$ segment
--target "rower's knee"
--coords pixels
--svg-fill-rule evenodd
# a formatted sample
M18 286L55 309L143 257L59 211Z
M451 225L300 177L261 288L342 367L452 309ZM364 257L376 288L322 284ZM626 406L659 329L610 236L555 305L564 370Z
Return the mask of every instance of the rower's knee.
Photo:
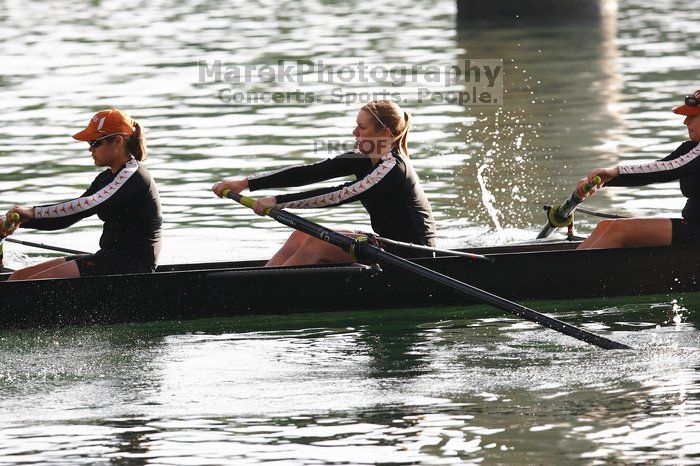
M614 222L616 220L607 219L600 221L596 226L593 232L601 233L607 231L611 226Z
M308 234L298 231L294 231L288 238L284 246L289 246L295 249L301 247L306 240L310 238Z
M316 238L308 236L302 245L299 251L305 262L314 264L318 263L337 262L340 249L338 247Z
M609 226L608 225L608 230L615 233L619 234L624 233L630 230L631 224L624 219L615 219L613 220L607 220L604 222L608 222Z
M295 252L302 246L308 235L298 231L294 231L287 239L281 249L284 253L289 255Z
M25 272L22 270L17 270L10 275L7 280L10 281L18 280L22 280L27 279L29 275Z
M621 247L626 246L629 240L634 234L633 225L625 219L613 219L609 220L605 220L600 224L605 223L605 234L608 239L613 240Z
M316 263L322 261L324 258L324 246L328 244L316 238L305 235L306 237L298 250L309 263Z
M46 270L54 266L53 261L48 262L39 264L21 269L17 270L12 273L8 279L9 281L20 280L25 280L30 278L34 275L44 270Z

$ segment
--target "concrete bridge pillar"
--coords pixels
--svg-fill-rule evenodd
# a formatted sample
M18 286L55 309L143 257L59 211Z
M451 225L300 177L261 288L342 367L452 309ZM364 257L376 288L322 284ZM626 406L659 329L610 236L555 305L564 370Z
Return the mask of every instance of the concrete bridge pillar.
M462 23L505 20L521 20L531 22L543 22L554 21L559 23L568 21L577 22L584 20L596 20L603 16L606 9L616 8L616 0L457 0L458 11L457 18L458 22Z

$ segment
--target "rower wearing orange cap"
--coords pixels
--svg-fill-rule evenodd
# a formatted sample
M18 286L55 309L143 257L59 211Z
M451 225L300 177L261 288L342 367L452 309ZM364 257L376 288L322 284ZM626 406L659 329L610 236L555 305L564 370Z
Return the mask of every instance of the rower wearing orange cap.
M672 112L686 116L684 123L688 129L689 140L684 142L667 157L653 162L621 164L615 167L595 169L579 182L579 191L585 183L590 183L597 175L602 180L598 186L637 186L679 180L682 194L688 199L682 213L682 218L632 218L605 220L599 223L591 235L580 245L578 249L669 245L679 243L700 242L700 89L693 94L685 96L685 104L675 108Z
M161 245L161 233L162 219L158 191L154 180L142 163L147 157L145 136L140 125L124 112L116 109L107 109L94 115L86 128L72 136L78 140L88 142L90 152L96 166L108 168L97 176L88 189L78 198L54 204L30 207L16 206L9 210L6 216L9 221L16 212L20 217L19 223L0 236L13 233L18 227L42 230L58 230L69 226L84 218L95 215L104 221L103 233L100 239L100 250L94 254L59 258L18 270L11 275L10 280L50 278L66 278L101 275L154 272Z

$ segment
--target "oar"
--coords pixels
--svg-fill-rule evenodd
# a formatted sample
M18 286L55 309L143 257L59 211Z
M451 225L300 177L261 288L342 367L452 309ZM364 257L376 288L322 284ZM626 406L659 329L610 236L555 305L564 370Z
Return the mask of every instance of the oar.
M265 214L281 223L337 246L356 257L373 260L381 264L389 264L410 273L416 274L434 282L442 284L504 311L508 312L583 341L605 349L631 349L627 345L613 341L545 315L521 305L429 269L389 253L365 241L361 241L341 234L291 213L277 208L267 208ZM252 209L256 200L224 189L223 195L243 205Z
M579 206L576 210L581 213L602 218L617 219L630 218L630 216L619 214L611 213L596 211L591 209L587 209Z
M4 232L9 230L20 220L20 216L16 211L10 215L10 220L5 220L0 227ZM0 267L3 264L4 248L3 246L6 239L6 237L2 237L0 240Z
M438 248L398 241L387 238L374 235L368 235L371 237L376 238L379 242L408 249L432 252L448 255L464 257L472 260L483 261L492 263L496 262L494 258L479 254L469 253L447 249Z
M91 253L87 252L54 246L41 243L35 243L27 241L20 240L7 237L6 241L13 243L27 246L37 248L66 253L71 254L77 254L84 255Z
M583 186L582 193L574 191L564 203L558 206L550 207L545 207L548 213L548 222L542 229L536 239L543 239L550 235L556 228L568 226L572 223L573 219L571 215L574 210L584 201L585 195L592 190L595 186L601 182L600 176L593 179L593 183L587 183Z

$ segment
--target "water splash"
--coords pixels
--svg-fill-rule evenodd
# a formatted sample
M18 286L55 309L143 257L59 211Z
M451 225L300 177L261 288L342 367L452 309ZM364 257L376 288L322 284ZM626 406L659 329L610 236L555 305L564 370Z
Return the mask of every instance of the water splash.
M546 178L534 175L543 171L538 168L539 160L546 158L545 151L536 144L539 124L530 124L523 108L502 109L492 113L480 113L473 123L462 134L466 141L467 150L472 153L476 171L475 177L477 184L472 191L479 194L478 204L484 209L474 209L469 214L475 223L493 225L498 233L499 241L507 240L505 232L510 228L528 228L533 224L532 213L539 214L540 210L533 207L534 193L539 192ZM471 178L466 173L458 177L463 180ZM465 165L464 171L472 169L469 165Z
M669 320L666 322L675 324L675 328L678 332L681 328L681 324L684 316L683 312L688 310L686 308L678 304L678 301L674 298L671 303L672 307L668 312Z
M477 179L481 192L481 197L482 203L486 209L496 229L496 231L499 237L499 241L503 241L503 229L498 218L498 210L494 205L495 197L488 187L488 177L483 174L488 169L491 158L492 151L487 151L484 162L477 168Z

